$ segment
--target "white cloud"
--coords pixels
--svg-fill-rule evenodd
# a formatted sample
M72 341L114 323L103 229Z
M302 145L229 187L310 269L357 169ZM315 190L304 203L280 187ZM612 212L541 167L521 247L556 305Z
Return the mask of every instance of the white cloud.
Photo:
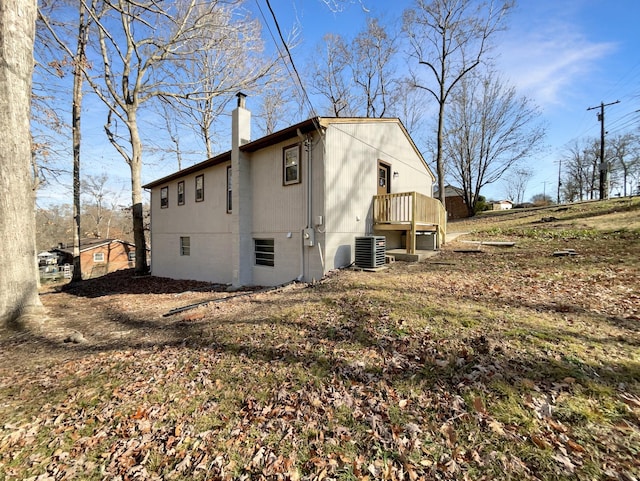
M530 24L523 28L512 29L504 38L498 49L499 56L497 60L499 68L521 92L535 99L540 106L561 104L569 99L572 90L589 83L589 74L594 72L600 60L616 49L616 44L609 42L596 43L591 41L571 23L556 22L544 23L541 29Z

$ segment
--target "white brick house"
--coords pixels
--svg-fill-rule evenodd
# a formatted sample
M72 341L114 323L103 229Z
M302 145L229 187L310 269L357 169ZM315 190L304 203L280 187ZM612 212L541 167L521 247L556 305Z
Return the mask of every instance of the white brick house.
M295 279L307 281L318 280L331 270L351 264L354 259L354 240L357 235L381 234L374 212L374 196L410 192L439 204L432 196L433 175L399 119L335 118L315 117L256 140L250 141L250 113L244 106L244 97L240 94L237 108L232 112L232 150L145 185L151 192L151 215L152 275L242 285L279 285ZM388 221L384 231L388 247L400 247L401 233L409 231L406 225L395 231ZM388 214L391 204L385 204Z

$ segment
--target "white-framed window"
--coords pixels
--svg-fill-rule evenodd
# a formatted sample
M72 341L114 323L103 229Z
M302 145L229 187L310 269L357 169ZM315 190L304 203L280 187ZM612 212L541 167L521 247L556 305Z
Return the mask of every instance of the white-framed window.
M135 255L135 251L129 251L128 254L128 261L132 262L135 261L136 256Z
M190 237L180 237L180 255L183 256L190 256Z
M202 174L195 177L195 200L196 202L200 202L204 200L204 175Z
M183 181L179 181L177 185L177 204L180 205L184 205L185 203L185 182Z
M93 253L93 261L97 263L101 263L104 262L104 253L102 252L97 252Z
M275 262L275 258L274 239L272 238L270 239L254 239L255 257L255 264L258 265L274 267Z
M232 211L232 170L231 166L227 166L227 183L226 190L227 194L226 201L226 209L227 213L231 213Z
M161 208L167 208L169 204L168 193L168 186L166 186L161 188L160 193L160 202Z
M301 182L300 171L300 147L299 143L294 145L283 148L283 185L289 185Z

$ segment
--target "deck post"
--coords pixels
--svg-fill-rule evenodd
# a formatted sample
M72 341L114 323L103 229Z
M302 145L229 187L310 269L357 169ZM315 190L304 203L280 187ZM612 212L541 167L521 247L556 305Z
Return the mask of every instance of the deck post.
M416 246L416 227L417 205L417 197L416 192L412 192L411 195L411 226L410 235L407 244L407 253L411 254L415 254Z

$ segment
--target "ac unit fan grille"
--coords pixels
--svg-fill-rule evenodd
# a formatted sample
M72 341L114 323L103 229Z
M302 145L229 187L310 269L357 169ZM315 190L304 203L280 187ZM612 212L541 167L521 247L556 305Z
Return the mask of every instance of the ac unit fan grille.
M385 262L386 244L386 238L383 236L363 236L355 238L355 265L361 268L374 268L384 266Z

